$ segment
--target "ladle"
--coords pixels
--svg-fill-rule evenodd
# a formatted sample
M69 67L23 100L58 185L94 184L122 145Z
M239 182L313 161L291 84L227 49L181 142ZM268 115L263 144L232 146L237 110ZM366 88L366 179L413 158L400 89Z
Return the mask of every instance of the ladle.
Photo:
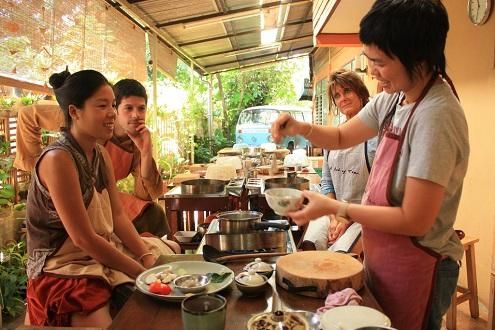
M244 259L250 259L258 257L260 258L267 257L271 257L287 255L287 252L272 252L250 253L236 253L221 251L210 245L203 245L203 257L205 261L214 262L222 264L231 261L239 260Z

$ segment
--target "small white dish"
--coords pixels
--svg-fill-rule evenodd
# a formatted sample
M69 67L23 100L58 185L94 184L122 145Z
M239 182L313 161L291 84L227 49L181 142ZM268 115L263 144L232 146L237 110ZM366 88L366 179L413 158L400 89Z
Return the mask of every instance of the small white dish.
M197 274L193 274L189 275L184 275L176 278L173 282L174 286L182 292L185 293L195 293L200 292L205 290L210 283L210 279L207 275Z
M291 188L271 188L264 191L266 200L269 206L273 209L276 214L284 216L287 215L288 212L297 210L298 205L301 198L302 191Z
M381 327L391 327L391 320L385 315L379 311L365 306L340 306L328 310L321 315L320 320L320 325L323 330L332 330L355 329L374 326Z

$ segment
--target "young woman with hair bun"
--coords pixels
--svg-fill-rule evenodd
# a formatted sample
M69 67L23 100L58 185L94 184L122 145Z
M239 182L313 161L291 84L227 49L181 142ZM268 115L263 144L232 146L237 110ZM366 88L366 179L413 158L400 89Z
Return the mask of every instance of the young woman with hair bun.
M58 140L43 150L35 165L27 202L28 277L27 306L30 324L41 326L70 326L107 328L111 322L109 303L113 290L121 285L132 283L139 274L154 264L158 255L174 253L171 249L158 238L141 238L121 207L116 188L112 165L107 152L97 141L106 141L112 137L116 118L115 107L115 97L111 85L101 73L91 70L84 70L71 74L66 71L51 76L50 81L65 118L66 126Z

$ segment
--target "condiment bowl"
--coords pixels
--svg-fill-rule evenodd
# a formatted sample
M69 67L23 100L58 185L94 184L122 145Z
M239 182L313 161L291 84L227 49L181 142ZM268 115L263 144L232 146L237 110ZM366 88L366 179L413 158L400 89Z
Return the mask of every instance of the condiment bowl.
M266 200L269 206L273 209L276 214L284 216L287 215L288 212L297 210L301 197L302 192L299 190L291 188L271 188L264 191Z
M184 293L197 293L202 291L206 289L206 287L210 284L210 280L207 275L197 274L193 274L189 275L184 275L176 278L173 283L175 287Z
M245 295L250 296L255 296L260 295L266 290L268 281L267 277L263 275L256 274L256 276L259 276L259 282L250 282L243 279L246 277L253 276L246 272L242 272L235 277L235 281L236 285L241 292Z

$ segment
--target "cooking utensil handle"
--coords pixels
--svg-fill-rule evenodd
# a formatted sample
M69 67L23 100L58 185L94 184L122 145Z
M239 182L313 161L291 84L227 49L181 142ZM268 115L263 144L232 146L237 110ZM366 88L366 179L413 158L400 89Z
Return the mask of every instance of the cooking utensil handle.
M287 290L290 292L294 293L307 291L312 292L317 292L317 287L315 286L305 286L297 287L288 279L283 277L282 282L287 286Z
M289 254L286 252L267 252L265 253L259 253L243 254L239 254L224 256L216 258L216 262L225 262L239 260L243 259L258 258L268 257L283 256Z

